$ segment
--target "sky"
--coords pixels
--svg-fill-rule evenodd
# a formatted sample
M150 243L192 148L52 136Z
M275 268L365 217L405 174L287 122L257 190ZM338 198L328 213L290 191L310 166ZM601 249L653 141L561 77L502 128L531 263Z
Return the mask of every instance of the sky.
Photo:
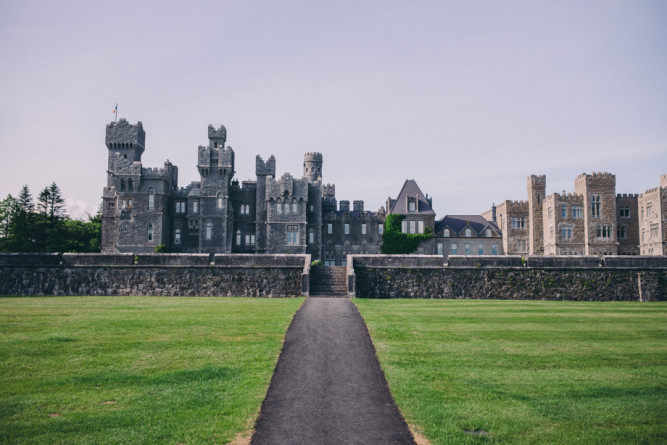
M107 153L103 137L117 102L119 116L133 123L141 121L146 132L143 167L161 167L167 159L178 166L180 187L197 180L197 146L207 144L207 125L224 125L236 156L236 179L254 179L255 155L277 157L277 177L287 171L300 178L305 151L324 154L323 182L336 184L337 200L364 200L368 211L380 208L388 196L396 197L406 179L414 179L432 199L438 218L451 214L477 214L506 199L526 199L526 176L547 174L547 193L573 191L575 177L584 172L608 171L617 175L617 193L640 193L659 184L661 174L667 174L667 2L622 0L434 1L122 1L115 2L3 0L0 4L0 199L27 184L34 195L53 181L62 189L71 217L84 218L98 208L106 181Z

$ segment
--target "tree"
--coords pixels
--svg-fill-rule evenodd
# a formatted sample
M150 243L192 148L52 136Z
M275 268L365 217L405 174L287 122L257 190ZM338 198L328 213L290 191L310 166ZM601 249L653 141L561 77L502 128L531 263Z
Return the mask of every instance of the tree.
M50 252L66 250L67 242L64 227L64 221L67 217L64 211L65 202L58 186L54 183L44 188L39 194L37 207L39 211L38 229L36 239L36 246L39 251L46 251Z
M6 198L0 202L0 251L7 251L11 232L10 231L11 218L18 204L17 200L9 193Z
M13 252L32 252L36 250L36 240L35 236L37 232L34 210L35 207L32 196L27 185L24 185L21 190L16 200L16 204L10 214L10 219L8 229L7 250Z

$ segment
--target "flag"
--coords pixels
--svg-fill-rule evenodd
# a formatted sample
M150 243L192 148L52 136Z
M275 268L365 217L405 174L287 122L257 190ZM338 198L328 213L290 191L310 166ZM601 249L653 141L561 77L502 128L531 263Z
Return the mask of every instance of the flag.
M116 114L117 113L117 109L118 105L117 103L113 111L113 114Z

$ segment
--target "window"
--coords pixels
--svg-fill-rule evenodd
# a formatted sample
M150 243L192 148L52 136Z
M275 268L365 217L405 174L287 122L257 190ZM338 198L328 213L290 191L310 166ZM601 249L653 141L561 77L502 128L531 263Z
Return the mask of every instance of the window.
M253 234L246 234L245 237L245 245L248 246L254 246L255 242L255 235Z
M469 243L464 243L464 254L467 255L471 255L471 244Z
M308 236L309 244L314 244L314 231L313 229L309 229Z
M617 229L617 238L620 239L627 239L627 228L624 226L619 226Z
M218 209L222 209L224 205L224 201L221 193L219 192L218 192L216 197L217 203L217 207Z
M236 232L236 245L239 246L241 245L242 237L241 232L242 231L238 230Z
M284 202L284 213L287 214L290 212L290 204L286 202L285 204Z
M383 235L383 224L378 224L378 233L379 235Z
M346 223L344 226L344 231L345 235L349 235L350 231L350 227L349 224Z
M596 237L599 238L612 238L612 225L610 224L600 224L596 226Z
M147 227L147 240L150 241L148 242L153 241L153 227L152 223L149 223Z
M325 266L335 266L335 252L331 251L326 251L325 254Z
M193 201L192 206L192 210L193 214L197 214L198 212L198 201Z
M439 255L443 255L444 253L444 248L443 243L438 243L437 246L437 254Z
M480 255L484 255L484 245L483 243L479 243L478 246L478 254Z
M651 224L650 227L650 237L653 238L658 238L659 228L659 224L655 223L657 224Z
M563 205L562 207L561 205L561 218L563 219L567 218L567 206Z
M417 233L422 234L424 233L424 222L422 221L418 221L418 226Z
M641 210L641 220L644 220L644 208L642 205Z
M619 214L620 218L630 218L630 207L624 206L625 207L620 207L620 209Z
M492 246L492 255L498 255L498 245L495 243L493 243Z
M327 226L327 234L332 234L333 229L333 225L332 223L328 223Z
M552 219L553 215L553 210L551 206L549 206L548 209L548 219Z
M572 218L574 218L579 219L583 217L583 207L581 206L574 206L574 204L571 208Z
M512 217L511 220L511 225L512 229L525 229L526 223L526 219L524 218Z
M571 240L572 238L572 226L570 225L562 225L561 228L561 238L564 240Z
M185 213L186 209L186 202L182 201L177 201L176 204L176 213Z
M485 232L486 233L486 237L490 237L492 236L492 232L490 228L489 230L488 227Z
M648 218L652 216L652 202L650 202L646 204L646 217Z
M298 213L298 203L294 202L293 204L292 202L292 213Z
M148 206L149 210L153 210L155 206L155 192L153 188L150 188L148 191Z
M181 241L181 230L179 229L175 229L174 234L174 244L179 245L180 245Z
M341 266L347 266L347 255L344 254L342 257L341 262Z
M591 195L591 217L594 218L600 218L601 214L600 213L600 206L601 202L600 195Z
M205 239L207 240L211 240L212 238L212 223L209 221L207 221L205 227Z
M130 179L128 179L128 190L129 192L133 192L133 181L130 177Z
M471 237L472 231L471 233L471 229L467 228L466 228L464 233L465 235L463 236L467 237Z
M292 245L298 244L298 226L296 225L288 225L287 228L287 244Z
M276 205L276 210L278 214L282 214L282 208L283 210L282 203L278 202Z
M366 224L361 224L361 234L364 235L366 234L367 228Z
M457 249L457 243L452 243L451 246L451 254L453 255L457 255L458 250Z
M550 239L554 239L555 233L554 226L550 226Z
M404 233L408 233L408 222L404 220L403 219L401 226L401 232Z
M527 250L527 240L525 239L517 239L515 244L516 246L516 251L519 252L526 252Z
M413 233L412 234L416 233L416 221L410 221L409 223L410 229L409 233Z
M450 231L447 227L445 230L444 228L443 235L445 237L450 237Z
M416 210L416 198L408 198L408 211L411 212L415 212Z
M121 179L120 186L120 191L123 192L125 191L125 180L123 179Z

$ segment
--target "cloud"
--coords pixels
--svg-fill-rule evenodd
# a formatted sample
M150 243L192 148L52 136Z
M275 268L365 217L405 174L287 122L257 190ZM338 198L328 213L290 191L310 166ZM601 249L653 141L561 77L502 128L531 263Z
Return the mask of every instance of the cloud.
M96 207L87 202L70 197L66 199L66 203L67 213L72 219L76 219L87 220L89 216L94 216L97 211Z

